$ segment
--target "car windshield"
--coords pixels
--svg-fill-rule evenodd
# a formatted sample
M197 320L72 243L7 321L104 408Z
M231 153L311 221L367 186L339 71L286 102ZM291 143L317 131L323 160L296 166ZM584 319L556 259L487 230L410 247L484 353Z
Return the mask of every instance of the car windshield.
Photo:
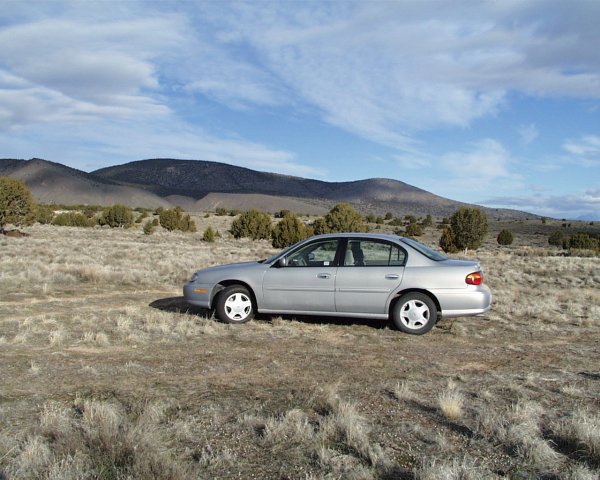
M441 261L446 260L449 258L435 250L432 249L414 240L407 238L402 238L401 241L410 246L424 255L428 258L435 261Z
M270 257L266 259L258 261L260 262L258 263L264 263L269 264L276 260L279 257L284 254L291 249L294 245L292 245L287 247Z

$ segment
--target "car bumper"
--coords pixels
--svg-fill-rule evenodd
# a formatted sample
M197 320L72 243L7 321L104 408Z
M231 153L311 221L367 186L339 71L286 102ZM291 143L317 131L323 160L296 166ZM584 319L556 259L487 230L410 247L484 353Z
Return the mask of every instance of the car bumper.
M489 288L484 285L474 287L470 287L465 291L456 292L452 291L433 292L439 300L442 312L442 317L446 318L466 316L483 316L488 313L491 307L492 299L492 294Z
M213 285L208 284L186 283L183 288L183 295L186 301L192 305L202 307L207 309L211 307L211 293Z

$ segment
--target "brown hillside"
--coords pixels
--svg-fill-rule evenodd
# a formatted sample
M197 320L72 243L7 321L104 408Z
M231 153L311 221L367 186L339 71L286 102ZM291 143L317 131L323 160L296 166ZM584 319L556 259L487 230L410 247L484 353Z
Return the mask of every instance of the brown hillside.
M37 202L51 204L60 204L73 205L77 204L102 205L124 204L133 207L141 206L148 207L171 207L170 203L156 195L138 188L110 183L96 178L84 172L56 163L38 159L30 160L0 160L0 174L23 180L28 186Z

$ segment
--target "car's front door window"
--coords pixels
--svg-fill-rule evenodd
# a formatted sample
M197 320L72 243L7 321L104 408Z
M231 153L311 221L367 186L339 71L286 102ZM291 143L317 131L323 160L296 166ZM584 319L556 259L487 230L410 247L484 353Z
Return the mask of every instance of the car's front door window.
M335 258L338 244L338 240L328 240L324 241L312 243L291 254L288 258L287 265L291 267L314 267L333 266L335 263Z

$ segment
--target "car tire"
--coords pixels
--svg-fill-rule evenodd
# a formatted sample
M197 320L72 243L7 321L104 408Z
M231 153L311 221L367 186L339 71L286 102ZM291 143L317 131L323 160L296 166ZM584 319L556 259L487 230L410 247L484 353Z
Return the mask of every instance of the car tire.
M250 293L246 287L239 285L231 285L220 292L217 298L216 307L216 315L223 322L231 324L241 324L250 321L254 316L254 305L252 297Z
M437 320L437 309L435 304L431 298L423 293L415 292L410 292L401 296L398 301L394 304L392 312L392 320L395 326L403 332L415 335L421 335L426 333L432 329Z

